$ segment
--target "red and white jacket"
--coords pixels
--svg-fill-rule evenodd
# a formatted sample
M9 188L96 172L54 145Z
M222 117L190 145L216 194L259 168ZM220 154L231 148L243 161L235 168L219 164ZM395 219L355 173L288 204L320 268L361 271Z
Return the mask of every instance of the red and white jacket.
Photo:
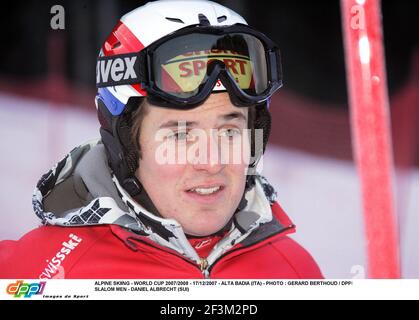
M63 278L89 279L122 278L170 278L174 279L199 278L266 278L322 278L321 271L309 253L287 235L295 231L295 227L275 200L275 191L262 176L258 176L254 187L246 193L246 207L235 214L231 228L221 236L206 237L201 239L188 239L180 226L175 220L159 218L148 212L128 195L108 169L103 144L92 142L74 149L39 181L33 197L34 212L42 219L44 225L30 232L17 241L0 241L0 278L38 278L42 279Z

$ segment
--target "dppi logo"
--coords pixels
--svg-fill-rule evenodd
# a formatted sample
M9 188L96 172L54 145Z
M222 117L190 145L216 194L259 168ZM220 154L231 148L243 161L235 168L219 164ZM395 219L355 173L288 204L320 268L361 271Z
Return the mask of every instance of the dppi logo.
M21 280L17 281L17 282L9 284L6 290L8 294L13 295L18 298L23 296L25 298L29 298L33 295L35 295L42 294L44 290L46 282L44 281L37 283L25 283Z

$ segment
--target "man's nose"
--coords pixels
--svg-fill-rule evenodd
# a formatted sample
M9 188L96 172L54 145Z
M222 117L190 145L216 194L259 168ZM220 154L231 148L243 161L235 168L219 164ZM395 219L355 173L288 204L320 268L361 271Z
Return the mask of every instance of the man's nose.
M195 170L199 170L206 171L211 174L215 174L222 170L225 166L221 160L221 152L220 152L218 135L211 132L200 142L198 150L198 154L196 154L195 160L192 165Z

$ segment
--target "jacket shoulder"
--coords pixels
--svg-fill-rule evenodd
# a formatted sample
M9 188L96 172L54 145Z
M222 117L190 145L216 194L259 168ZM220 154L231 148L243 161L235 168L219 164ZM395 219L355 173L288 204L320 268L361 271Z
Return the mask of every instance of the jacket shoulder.
M55 267L65 264L70 265L76 261L80 255L90 248L97 240L101 238L110 231L109 226L85 227L75 227L43 226L30 231L17 241L6 240L0 242L0 278L39 278L45 270L51 270L51 274L55 272Z
M110 227L106 225L98 226L74 227L70 227L54 226L49 225L47 226L42 226L32 230L25 234L18 240L6 240L0 241L1 248L6 247L10 245L20 248L24 248L30 245L30 246L38 244L40 248L47 247L51 246L55 241L64 241L63 238L67 236L73 235L78 235L85 240L90 241L94 240L98 237L100 237L101 233L106 232ZM46 246L42 246L43 243Z
M318 265L308 251L295 241L288 236L286 236L273 241L270 244L274 249L283 259L287 261L290 266L300 278L305 279L317 279L324 278Z

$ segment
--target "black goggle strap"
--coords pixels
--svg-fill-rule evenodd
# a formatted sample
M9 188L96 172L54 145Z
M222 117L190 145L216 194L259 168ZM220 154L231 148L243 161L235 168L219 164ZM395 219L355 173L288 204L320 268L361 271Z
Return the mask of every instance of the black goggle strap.
M147 74L152 70L149 70L150 67L146 61L147 55L144 50L139 53L135 53L115 55L108 57L99 57L97 62L96 71L96 87L98 88L111 86L128 85L143 83L147 86ZM279 54L279 50L273 50L268 52L268 57L270 72L270 81L282 83L282 72Z

